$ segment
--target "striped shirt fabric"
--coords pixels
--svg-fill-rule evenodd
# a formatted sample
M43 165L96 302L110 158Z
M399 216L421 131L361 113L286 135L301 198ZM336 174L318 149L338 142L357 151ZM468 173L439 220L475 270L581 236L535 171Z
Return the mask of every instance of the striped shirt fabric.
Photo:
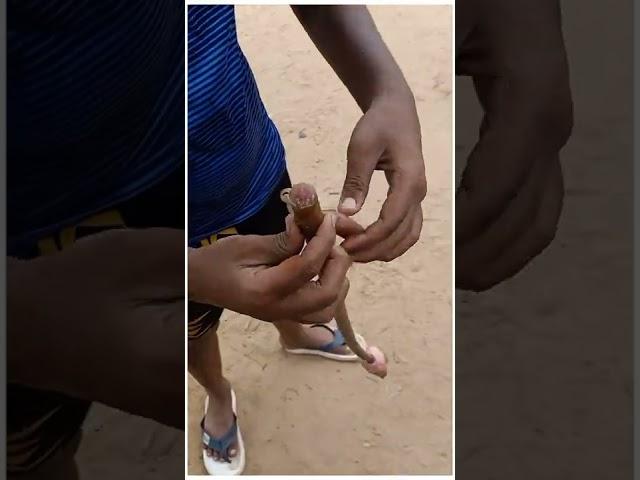
M184 166L184 3L176 0L140 1L105 0L91 3L74 0L10 0L7 5L7 99L8 219L9 251L16 245L34 240L132 197L156 184Z
M190 244L196 245L200 239L243 221L257 212L266 202L286 170L284 148L276 127L269 117L263 104L253 75L237 39L234 7L230 5L190 5L188 9L188 232Z

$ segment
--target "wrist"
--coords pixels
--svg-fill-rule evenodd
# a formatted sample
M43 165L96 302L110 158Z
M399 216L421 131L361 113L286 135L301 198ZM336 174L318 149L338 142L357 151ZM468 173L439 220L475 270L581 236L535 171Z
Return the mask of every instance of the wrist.
M375 89L373 96L369 105L369 110L372 106L380 104L397 106L402 105L415 106L415 102L413 93L407 83L403 80L387 81L383 81Z
M406 80L400 70L398 70L382 76L382 78L375 83L375 91L374 99L379 97L386 98L395 98L409 101L409 100L413 101L413 94Z

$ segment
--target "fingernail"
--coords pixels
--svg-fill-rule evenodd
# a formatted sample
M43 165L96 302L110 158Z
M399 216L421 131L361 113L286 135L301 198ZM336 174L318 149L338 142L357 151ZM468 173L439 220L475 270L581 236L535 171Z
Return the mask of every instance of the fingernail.
M330 214L332 227L334 227L335 228L337 220L337 216L334 214L332 213Z
M347 209L355 209L356 207L356 202L354 198L348 197L349 198L345 198L342 203L342 208Z

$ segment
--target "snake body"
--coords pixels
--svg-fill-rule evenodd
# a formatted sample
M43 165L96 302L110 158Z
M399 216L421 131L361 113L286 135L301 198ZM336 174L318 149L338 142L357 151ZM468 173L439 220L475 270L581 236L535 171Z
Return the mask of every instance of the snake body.
M324 218L324 214L321 209L316 192L313 186L303 183L299 183L290 188L281 191L281 198L287 205L290 211L294 216L294 221L308 241L314 236L322 223ZM338 328L342 333L346 344L351 350L355 354L362 360L370 364L374 363L375 359L374 356L363 348L358 341L350 321L345 301L341 299L338 303L335 313L335 318Z

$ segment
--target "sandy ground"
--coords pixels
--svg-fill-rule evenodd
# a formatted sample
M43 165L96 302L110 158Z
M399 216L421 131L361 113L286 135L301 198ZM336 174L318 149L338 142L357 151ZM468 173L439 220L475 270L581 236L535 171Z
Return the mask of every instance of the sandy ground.
M116 478L128 478L140 480L184 478L184 432L161 425L154 421L135 416L98 404L94 404L83 426L83 438L77 456L77 460L81 479L110 480Z
M451 354L451 225L452 167L451 134L452 110L451 87L451 10L447 7L372 7L372 12L379 28L414 90L420 115L429 180L429 195L423 206L425 224L420 242L401 258L389 264L374 263L355 267L350 275L352 287L347 301L356 327L365 337L383 347L390 359L390 375L383 381L370 377L358 366L311 358L287 357L278 344L276 330L267 324L228 312L219 331L226 373L238 396L240 421L247 450L246 474L445 474L451 472ZM348 138L360 114L354 102L310 42L287 6L237 7L238 28L241 44L252 66L264 100L283 137L293 180L316 184L324 207L335 207L343 179ZM202 415L204 392L191 377L189 381L188 473L204 474L201 458L199 421ZM384 178L376 177L360 220L367 224L374 220L386 193Z

